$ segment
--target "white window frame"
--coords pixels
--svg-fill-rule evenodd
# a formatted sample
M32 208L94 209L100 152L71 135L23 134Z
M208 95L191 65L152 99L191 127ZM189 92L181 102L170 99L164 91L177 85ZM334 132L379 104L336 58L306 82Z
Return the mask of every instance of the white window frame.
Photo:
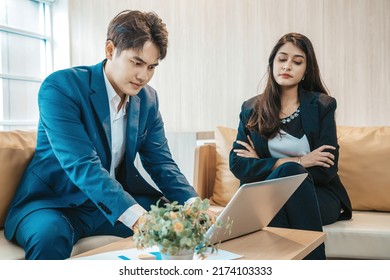
M45 45L44 55L46 59L46 75L50 74L52 71L63 68L69 67L70 62L69 39L68 8L68 0L25 0L42 3L45 10L43 14L45 24L43 34L36 33L13 27L10 26L0 25L0 32L5 32L11 34L15 34L19 36L41 40ZM21 128L36 128L39 115L35 120L14 120L10 119L6 120L0 120L0 130L9 130ZM4 80L14 80L26 82L42 83L44 77L31 77L20 75L12 75L0 72L0 82ZM1 110L3 110L3 101L4 97L0 96L0 102ZM58 33L57 37L53 36Z

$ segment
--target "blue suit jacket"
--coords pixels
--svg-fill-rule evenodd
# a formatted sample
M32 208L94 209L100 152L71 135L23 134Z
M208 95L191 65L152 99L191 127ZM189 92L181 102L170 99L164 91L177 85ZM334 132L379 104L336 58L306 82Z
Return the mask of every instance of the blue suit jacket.
M351 204L348 195L337 174L338 168L339 146L337 140L337 136L335 118L335 112L337 104L335 99L327 95L315 92L309 92L301 89L299 93L300 107L300 111L303 129L308 139L311 151L323 145L333 145L337 150L328 150L335 156L334 165L329 168L317 166L307 168L307 170L312 177L315 185L319 187L325 187L329 188L338 196L341 201L344 212L339 219L351 219ZM244 148L235 142L233 148L230 154L230 168L234 175L243 183L265 180L272 171L272 168L277 160L271 156L268 146L268 140L255 131L249 130L246 125L253 111L256 100L256 96L243 103L239 123L237 140L248 142L247 135L249 135L253 141L256 151L260 158L260 160L252 158L245 158L237 156L233 149Z
M36 152L26 170L11 204L5 226L6 238L11 239L20 220L35 209L52 208L76 207L91 199L113 225L122 213L131 206L137 203L135 199L136 195L157 196L164 195L167 199L184 203L187 199L198 196L180 171L171 156L165 136L162 119L159 111L156 91L149 86L145 86L138 95L130 98L128 110L128 118L126 132L126 146L124 160L117 169L116 180L112 179L109 174L111 159L111 137L109 103L103 75L104 61L94 66L88 67L77 67L56 72L47 77L41 87L38 98L40 111L40 117L38 128ZM138 151L145 169L150 175L160 190L157 190L145 181L134 166L134 161Z

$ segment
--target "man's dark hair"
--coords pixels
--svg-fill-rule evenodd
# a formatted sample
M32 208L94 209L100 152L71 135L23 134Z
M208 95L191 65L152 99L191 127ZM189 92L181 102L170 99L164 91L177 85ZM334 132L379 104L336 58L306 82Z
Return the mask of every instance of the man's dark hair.
M141 50L146 42L149 41L153 42L159 50L160 55L159 59L165 58L167 52L168 40L168 32L165 25L159 17L158 15L152 12L146 12L125 10L121 12L111 20L108 27L107 36L107 41L111 40L117 49L117 56L124 50L131 49Z

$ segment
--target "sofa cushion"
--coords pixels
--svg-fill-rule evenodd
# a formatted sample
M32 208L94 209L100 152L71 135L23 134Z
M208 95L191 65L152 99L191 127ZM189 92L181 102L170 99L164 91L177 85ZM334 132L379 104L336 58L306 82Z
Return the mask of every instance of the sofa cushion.
M122 237L107 235L100 236L92 236L83 238L78 241L74 246L72 251L71 256L74 256L109 244L123 239ZM5 238L3 230L0 230L0 260L20 260L24 259L25 254L23 248L14 243L9 241Z
M9 241L5 238L3 230L0 230L0 260L20 260L24 259L24 251L21 247L14 243Z
M367 210L390 211L390 173L389 169L390 149L390 127L354 127L338 126L338 142L340 146L339 171L339 176L347 191L351 200L353 210Z
M3 228L5 219L8 212L8 208L15 191L28 162L30 161L35 151L36 139L36 131L0 131L0 229Z
M217 127L215 132L216 152L216 173L214 186L212 195L210 199L211 203L215 205L226 206L227 204L238 188L240 183L238 179L234 176L230 170L229 165L229 154L232 147L233 143L236 139L237 134L237 130L235 129L224 127Z
M323 229L327 234L325 245L326 254L328 258L345 258L368 259L390 259L390 213L369 211L353 211L352 219L337 222L323 227Z

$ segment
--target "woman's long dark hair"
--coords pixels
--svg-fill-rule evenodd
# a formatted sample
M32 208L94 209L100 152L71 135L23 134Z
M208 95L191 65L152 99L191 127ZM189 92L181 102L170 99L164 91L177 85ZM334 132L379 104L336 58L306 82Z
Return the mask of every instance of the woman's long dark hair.
M279 115L281 108L280 93L280 88L273 75L273 65L275 57L279 49L285 44L289 42L296 46L305 53L307 62L306 65L305 79L299 83L299 87L308 91L312 91L321 92L329 95L328 91L322 81L314 49L310 40L304 35L297 33L290 33L283 36L277 43L272 50L268 60L268 78L263 94L258 95L253 114L246 125L249 129L256 130L262 135L268 139L275 137L279 133L280 127L280 122Z

